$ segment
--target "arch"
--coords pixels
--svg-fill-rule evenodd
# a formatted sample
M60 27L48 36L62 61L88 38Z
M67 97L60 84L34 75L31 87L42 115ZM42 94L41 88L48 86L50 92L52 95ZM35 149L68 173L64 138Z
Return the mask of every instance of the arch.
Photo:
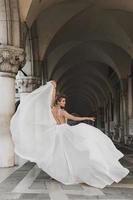
M74 46L70 49L64 54L59 59L55 64L50 62L49 60L53 60L51 56L48 60L49 73L49 77L51 77L57 67L62 66L68 62L68 66L69 64L70 66L73 61L76 65L76 63L80 63L82 59L83 60L96 62L107 64L106 65L111 67L117 74L120 79L125 75L127 74L126 71L128 71L128 69L127 68L125 72L125 64L129 68L130 58L126 53L126 52L121 49L120 48L109 43L102 42L98 41L89 41L86 43L81 43ZM114 52L114 54L112 56L107 52ZM116 52L120 59L117 58L116 54ZM80 57L77 57L78 54L80 54ZM62 49L60 49L62 53L63 53ZM122 68L123 70L120 69Z

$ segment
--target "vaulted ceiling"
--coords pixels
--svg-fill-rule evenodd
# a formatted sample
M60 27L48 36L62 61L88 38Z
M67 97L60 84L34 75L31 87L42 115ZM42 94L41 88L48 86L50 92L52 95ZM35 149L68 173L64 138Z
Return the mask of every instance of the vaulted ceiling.
M41 62L47 60L47 73L48 79L54 79L58 81L58 90L66 94L69 100L69 110L82 114L92 113L99 107L103 106L103 103L108 101L109 98L115 96L114 92L116 85L123 79L127 79L130 72L130 65L133 54L133 27L132 23L133 17L133 2L130 0L75 0L31 0L24 7L23 0L20 0L21 19L26 22L29 28L36 26L37 32L39 50L39 58Z

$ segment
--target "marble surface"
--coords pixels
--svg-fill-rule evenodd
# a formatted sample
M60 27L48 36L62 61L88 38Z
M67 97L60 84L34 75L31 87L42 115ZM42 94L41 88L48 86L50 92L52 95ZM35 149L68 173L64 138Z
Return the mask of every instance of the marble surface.
M0 168L0 200L57 200L78 200L95 199L118 200L123 199L128 200L133 199L133 150L119 146L118 148L126 155L119 161L126 167L130 170L130 174L118 183L113 183L112 185L108 186L103 189L99 189L83 184L69 185L65 185L55 180L50 178L45 172L38 168L36 164L31 162L27 162L21 166L12 167L8 168Z

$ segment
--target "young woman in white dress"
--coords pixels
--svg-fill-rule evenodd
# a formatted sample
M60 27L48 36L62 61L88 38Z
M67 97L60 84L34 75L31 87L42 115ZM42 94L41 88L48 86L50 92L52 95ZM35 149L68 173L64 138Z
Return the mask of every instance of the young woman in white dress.
M70 114L64 110L66 102L65 96L62 96L55 98L56 92L56 81L49 81L46 85L42 86L26 96L23 101L22 100L16 112L11 119L11 125L10 127L15 150L16 154L24 158L37 163L38 166L52 177L58 181L68 185L69 184L85 183L98 188L102 188L115 182L117 183L129 173L129 170L120 164L119 159L125 155L116 148L111 139L100 130L93 126L84 123L81 121L88 120L95 121L95 117L78 117ZM67 119L81 122L77 125L71 126L67 124Z
M53 85L54 89L52 97L53 97L52 100L51 105L52 103L51 108L52 112L54 117L57 122L57 124L62 124L66 123L69 118L69 120L78 121L83 121L88 120L95 121L95 117L78 117L70 114L66 111L64 110L66 103L66 99L64 95L58 95L56 98L56 83L55 81L51 81L51 82Z

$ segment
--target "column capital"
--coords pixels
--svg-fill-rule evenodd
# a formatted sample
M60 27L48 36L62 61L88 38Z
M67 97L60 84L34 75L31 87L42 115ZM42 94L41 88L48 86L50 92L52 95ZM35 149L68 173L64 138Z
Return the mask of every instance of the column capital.
M41 81L40 77L26 76L28 77L21 77L16 79L16 87L18 88L18 92L21 93L27 93L31 92L35 89L39 87L41 85Z
M3 77L3 72L8 76L10 76L15 77L17 73L19 68L22 68L25 62L25 54L23 49L17 47L5 45L0 45L0 76L2 75Z

